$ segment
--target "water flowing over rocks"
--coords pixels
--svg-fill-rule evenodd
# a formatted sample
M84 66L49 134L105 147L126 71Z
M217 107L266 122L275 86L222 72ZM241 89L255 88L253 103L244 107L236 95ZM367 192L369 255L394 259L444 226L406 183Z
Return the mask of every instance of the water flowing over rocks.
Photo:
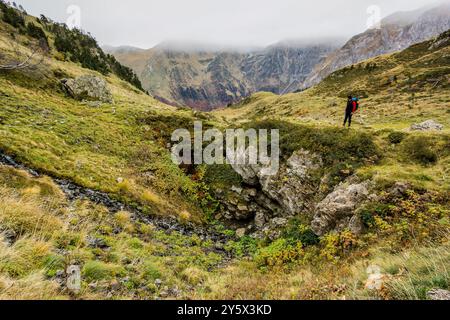
M107 193L87 188L76 184L66 179L56 178L52 179L61 189L69 201L82 200L88 200L95 204L99 204L105 206L112 214L122 210L132 213L134 219L153 226L158 230L162 230L168 232L177 232L183 235L189 236L198 235L201 240L210 240L218 244L224 244L230 240L230 237L216 231L209 227L188 222L186 223L180 223L176 217L168 216L150 215L142 213L138 208L128 206L116 199L111 195ZM26 171L35 177L40 177L41 173L26 166L18 162L12 157L6 154L0 150L0 164L6 165L18 169ZM225 254L224 250L219 248L224 246L217 245L217 250ZM92 246L100 245L92 238Z

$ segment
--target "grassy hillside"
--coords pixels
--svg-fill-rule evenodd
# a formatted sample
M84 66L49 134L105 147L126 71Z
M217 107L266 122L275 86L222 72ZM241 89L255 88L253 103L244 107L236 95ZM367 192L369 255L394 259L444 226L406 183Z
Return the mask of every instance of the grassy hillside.
M183 171L173 164L166 148L166 138L173 130L181 125L189 128L194 118L192 112L180 110L167 106L148 96L113 74L106 76L73 63L56 59L59 53L52 49L49 56L41 63L34 67L23 70L9 71L0 71L0 94L2 107L0 111L1 126L0 131L1 138L0 149L35 169L59 177L68 178L84 186L112 193L117 197L133 205L140 206L151 213L176 215L185 210L191 212L194 220L201 221L202 217L197 204L197 196L200 186L186 176ZM80 76L86 74L90 74L105 77L112 91L115 103L98 108L94 108L66 96L60 83L60 79ZM30 49L26 46L35 40L25 35L17 35L12 40L9 27L3 23L0 35L0 47L4 55L13 55L11 41L18 44L19 51L27 53Z
M299 256L283 249L279 242L269 247L257 245L248 239L226 244L225 251L217 250L218 243L203 240L196 235L184 236L176 232L169 233L135 219L131 213L122 211L112 214L104 207L88 201L69 202L54 183L47 177L35 178L23 171L0 166L0 220L3 240L0 244L0 299L227 299L426 299L426 292L431 288L448 288L450 277L448 266L450 262L448 242L405 249L394 246L388 241L369 246L361 245L339 260L325 258L327 254L338 254L337 250L349 250L350 246L356 246L351 237L340 243L330 242L320 250L311 247ZM82 283L80 292L66 290L64 270L70 265L81 266ZM367 270L369 265L378 265L385 276L382 291L365 289L368 275ZM281 259L282 255L290 255L294 262L269 266L260 263L268 258ZM254 252L254 258L246 258L242 256L247 251ZM236 259L230 262L227 252L235 255Z
M371 59L335 72L318 85L304 92L280 96L267 93L258 93L237 106L217 111L217 115L231 121L251 118L280 117L296 121L316 123L341 124L347 96L353 93L361 98L362 112L355 117L359 128L384 129L382 128L407 129L412 123L428 118L434 118L444 124L447 131L449 128L448 105L450 97L448 89L449 61L449 34L448 32L435 39L411 47L404 51Z

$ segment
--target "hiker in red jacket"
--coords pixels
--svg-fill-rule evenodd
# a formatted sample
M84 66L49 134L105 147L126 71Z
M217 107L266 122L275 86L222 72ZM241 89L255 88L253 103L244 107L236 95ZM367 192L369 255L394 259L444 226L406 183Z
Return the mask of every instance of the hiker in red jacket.
M353 114L359 109L359 99L357 98L353 98L352 96L348 96L348 98L346 110L345 114L344 127L346 126L347 122L348 122L350 128L351 126Z

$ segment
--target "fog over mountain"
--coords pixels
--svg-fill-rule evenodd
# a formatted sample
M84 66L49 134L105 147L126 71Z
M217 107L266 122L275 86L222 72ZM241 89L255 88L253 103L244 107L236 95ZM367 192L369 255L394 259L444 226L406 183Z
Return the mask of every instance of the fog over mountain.
M283 94L306 88L318 83L335 70L368 58L402 49L445 31L448 24L445 12L426 14L439 3L450 4L450 0L441 1L417 0L338 0L334 1L318 0L311 2L292 0L271 1L267 0L232 0L225 2L202 0L187 1L175 0L162 1L152 0L109 1L65 0L50 3L46 0L37 1L20 0L21 4L35 14L43 13L58 21L79 21L82 28L90 31L103 46L106 52L112 53L122 63L134 70L145 88L150 94L164 102L204 110L209 110L237 103L256 92L262 91ZM369 28L382 21L382 28Z
M87 0L18 0L29 12L35 15L44 14L57 21L66 22L73 14L73 5L80 9L80 20L82 28L91 32L101 44L117 46L128 45L147 49L166 41L176 41L217 44L222 46L245 47L265 47L285 39L313 38L318 37L350 37L365 30L369 18L375 14L367 10L372 6L378 6L380 18L385 17L395 12L412 10L434 2L429 0L339 0L331 1L323 0L309 1L287 0L237 0L221 1L199 0L188 1L182 0L131 0L127 1L113 0L108 1L102 0L91 1Z

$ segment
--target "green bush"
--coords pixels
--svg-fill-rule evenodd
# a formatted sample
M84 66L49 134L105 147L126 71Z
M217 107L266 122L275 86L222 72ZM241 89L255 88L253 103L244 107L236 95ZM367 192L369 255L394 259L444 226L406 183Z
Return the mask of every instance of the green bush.
M160 271L154 264L150 262L146 262L144 265L144 278L148 281L156 281L154 280L159 279L163 276L162 275Z
M402 132L393 132L388 135L388 141L392 144L399 144L406 138L407 134Z
M248 127L259 129L279 129L280 133L280 146L283 157L289 157L294 152L302 148L316 153L321 155L327 165L331 165L340 162L354 162L358 163L370 158L375 158L381 155L375 143L371 134L351 131L340 128L329 127L323 128L319 128L302 125L293 124L285 121L271 120L267 120L248 124Z
M304 246L310 246L318 244L320 241L319 237L311 230L311 228L301 223L297 220L293 220L285 231L283 237L287 239L292 243L300 241Z
M77 29L70 30L66 25L53 23L50 29L55 35L55 41L54 43L56 50L65 54L67 58L74 62L79 62L85 68L97 71L105 75L111 72L113 73L123 80L128 82L143 92L142 84L133 70L121 64L111 55L105 54L96 41L90 34Z
M242 257L248 255L252 255L256 252L258 247L257 240L248 236L244 236L238 241L229 241L225 247L225 251L226 250L234 255L232 256Z
M254 122L249 123L246 127L257 129L278 129L280 133L280 146L281 156L285 159L289 158L296 150L304 149L319 155L323 160L326 169L330 174L329 187L332 187L350 175L367 162L377 162L381 157L381 153L374 141L372 134L365 132L357 132L334 127L329 127L321 128L304 125L300 125L278 120L268 120L264 121ZM325 172L317 172L317 184Z
M408 158L423 165L427 165L434 164L438 161L438 157L437 153L435 149L435 143L431 137L419 136L411 137L405 141L403 145L404 145L403 149L406 156Z
M260 249L255 256L255 262L261 267L281 267L288 266L293 263L298 262L304 256L304 252L302 243L298 242L295 244L290 243L287 239L282 238L273 242L268 246Z

